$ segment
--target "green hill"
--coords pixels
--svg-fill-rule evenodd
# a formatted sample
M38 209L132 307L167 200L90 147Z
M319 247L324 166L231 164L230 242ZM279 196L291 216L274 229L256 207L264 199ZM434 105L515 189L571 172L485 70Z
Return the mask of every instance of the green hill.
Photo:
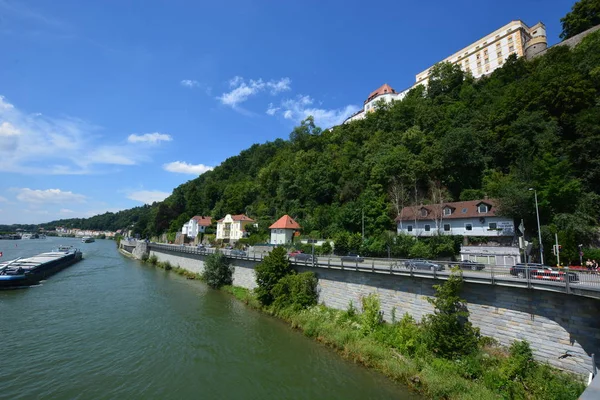
M415 194L418 202L464 200L487 196L501 199L502 212L517 219L525 218L525 226L531 229L536 225L531 186L538 191L541 219L546 235L557 229L562 232L564 246L591 240L599 216L600 198L600 32L594 32L574 49L556 45L543 56L530 61L513 57L491 75L476 81L455 66L440 63L435 68L428 88L418 87L412 90L403 101L381 106L365 119L324 131L314 125L312 118L306 120L290 134L289 139L254 145L208 172L176 188L171 196L162 202L113 214L109 213L84 220L59 222L76 223L80 228L114 229L135 225L135 231L145 237L176 230L193 215L209 215L219 218L228 213L245 213L261 222L261 230L285 212L297 219L307 233L328 238L340 231L360 232L363 210L366 236L375 236L394 228L395 206L414 202Z

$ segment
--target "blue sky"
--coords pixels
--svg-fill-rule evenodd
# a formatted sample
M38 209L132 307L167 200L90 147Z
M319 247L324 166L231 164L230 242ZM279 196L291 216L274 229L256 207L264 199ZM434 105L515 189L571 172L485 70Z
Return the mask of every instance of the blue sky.
M82 217L129 208L166 197L174 188L253 144L287 137L295 125L308 114L315 115L317 123L325 127L336 124L359 108L367 94L386 82L399 91L412 85L417 73L515 18L532 25L540 21L546 23L550 45L558 41L560 18L568 12L574 2L549 0L489 2L453 1L408 2L392 1L243 1L213 2L140 0L136 1L22 0L0 0L0 213L0 224L43 222L61 218Z

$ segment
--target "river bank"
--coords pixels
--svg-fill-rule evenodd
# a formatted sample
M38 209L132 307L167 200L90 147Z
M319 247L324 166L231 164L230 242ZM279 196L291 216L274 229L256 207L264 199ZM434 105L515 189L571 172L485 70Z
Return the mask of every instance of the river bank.
M559 371L549 366L533 361L529 347L523 342L518 342L514 349L503 348L489 338L483 338L477 352L459 359L450 360L435 356L422 345L423 329L412 318L404 317L389 324L382 324L366 335L361 328L361 315L352 305L345 312L321 306L304 309L292 308L280 309L262 306L253 291L235 286L223 286L224 290L252 308L284 320L293 328L331 348L347 359L378 371L419 393L431 398L466 399L494 399L500 396L507 398L531 398L544 399L553 398L576 399L585 387L580 377ZM201 279L200 274L191 274L184 269L151 259L150 264L196 279Z

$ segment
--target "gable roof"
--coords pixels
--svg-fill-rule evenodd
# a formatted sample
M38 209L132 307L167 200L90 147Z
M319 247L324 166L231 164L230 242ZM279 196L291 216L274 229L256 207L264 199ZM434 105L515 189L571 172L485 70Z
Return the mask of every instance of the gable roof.
M239 221L256 222L244 214L240 214L238 215L232 215L231 218L235 221ZM221 218L221 219L216 222L223 222L225 218Z
M395 95L396 91L393 88L386 83L371 93L365 102L365 104L367 103L376 97L383 94L387 94L394 93Z
M441 212L444 208L450 208L453 212L449 215L441 215L441 219L454 219L496 216L497 200L493 199L478 200L455 202L450 202L441 204L412 206L403 208L401 214L396 218L396 222L400 221L429 220L433 220L437 217L439 220ZM478 207L481 203L488 205L488 211L485 213L478 213ZM423 209L427 210L427 216L422 216L420 211ZM417 212L416 219L414 211L416 207Z
M191 218L196 221L198 225L203 226L210 226L212 222L212 217L208 216L195 216Z
M301 229L301 226L292 218L288 215L286 214L279 219L273 224L268 228L270 229Z

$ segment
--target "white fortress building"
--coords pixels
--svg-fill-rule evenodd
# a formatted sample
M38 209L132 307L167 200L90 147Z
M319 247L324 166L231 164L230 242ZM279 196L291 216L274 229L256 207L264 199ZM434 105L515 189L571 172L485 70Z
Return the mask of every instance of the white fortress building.
M475 78L480 78L503 66L506 60L510 55L514 54L518 57L524 57L530 59L547 49L546 26L540 22L530 27L518 19L509 23L442 60L439 62L448 62L460 66L463 71L468 72ZM421 84L426 86L428 82L430 73L433 65L416 75L416 83L410 88L397 92L387 84L385 84L370 94L364 102L364 108L346 119L345 123L365 118L368 112L375 111L376 103L382 100L387 103L401 100L405 97L409 90Z

